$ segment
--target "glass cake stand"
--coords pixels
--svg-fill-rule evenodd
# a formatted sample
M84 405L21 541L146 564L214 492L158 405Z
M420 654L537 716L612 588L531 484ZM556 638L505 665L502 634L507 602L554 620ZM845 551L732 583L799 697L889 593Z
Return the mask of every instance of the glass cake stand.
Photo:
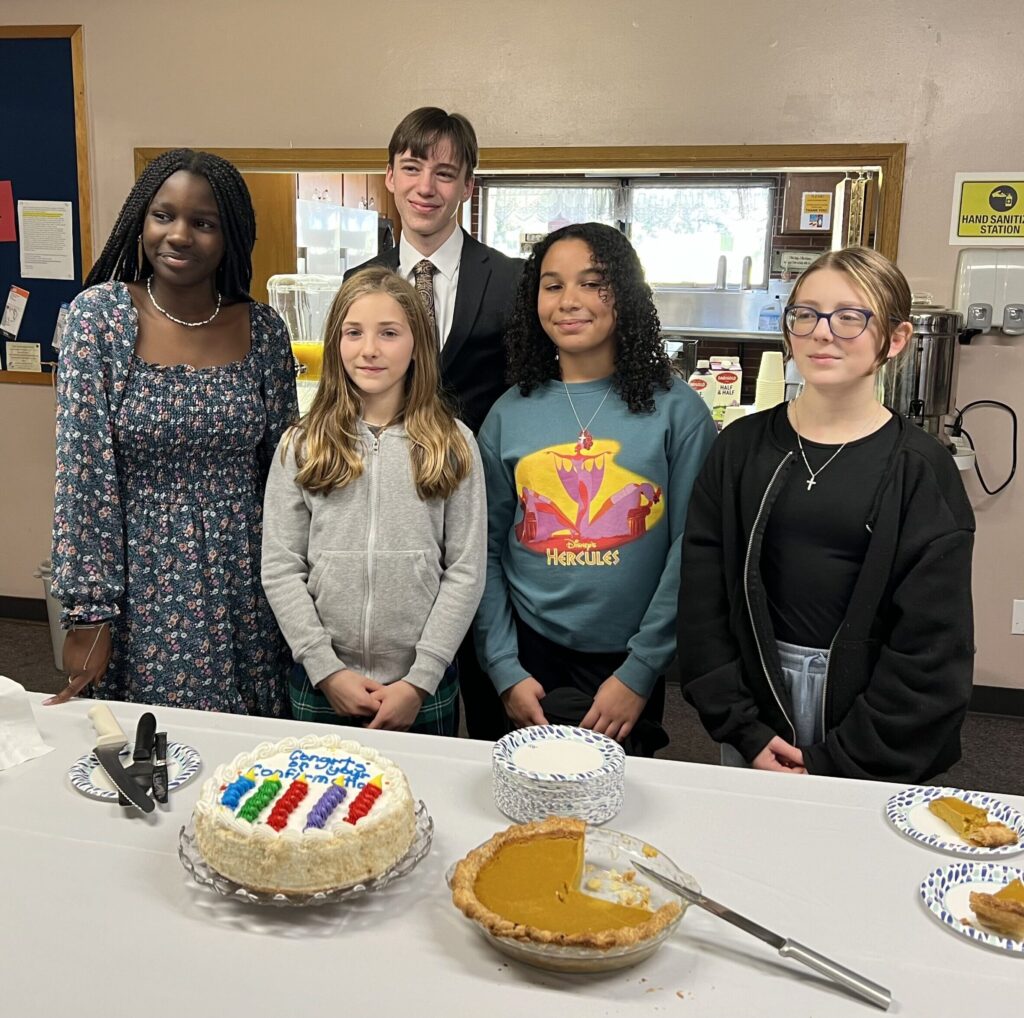
M412 843L407 853L389 869L374 879L320 892L291 894L262 892L251 890L225 877L211 868L202 857L196 842L193 817L181 828L179 836L179 858L184 868L199 885L210 888L223 896L258 905L301 907L338 903L383 889L396 880L409 874L427 854L431 846L434 824L424 803L420 799L415 810L415 829Z

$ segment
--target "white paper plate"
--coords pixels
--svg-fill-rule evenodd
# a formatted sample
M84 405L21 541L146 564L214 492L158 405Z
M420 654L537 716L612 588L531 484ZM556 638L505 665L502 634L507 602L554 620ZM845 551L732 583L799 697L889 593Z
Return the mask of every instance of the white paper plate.
M886 816L896 829L917 841L943 852L971 857L990 858L1005 856L1024 851L1024 818L1017 810L989 794L952 788L913 786L892 796L886 806ZM991 820L1002 822L1018 834L1017 844L991 848L972 845L960 838L949 825L929 811L928 804L934 799L947 796L959 798L971 805L987 810Z
M920 897L933 916L956 933L980 943L1011 953L1024 955L1024 941L1010 939L987 930L976 921L970 907L969 900L971 891L993 894L1015 879L1024 879L1024 871L991 862L959 862L935 869L921 884Z
M94 753L90 752L78 759L67 772L73 788L82 794L95 799L116 802L118 797L116 789L103 770ZM168 791L173 791L189 782L200 771L201 761L199 753L192 747L184 744L169 742L167 747ZM129 744L119 753L126 768L132 763L131 756L133 747Z
M492 752L492 774L495 803L502 812L518 822L542 819L550 815L574 816L595 824L605 822L618 812L623 803L625 756L622 746L606 736L586 729L562 725L530 726L511 732L496 743Z

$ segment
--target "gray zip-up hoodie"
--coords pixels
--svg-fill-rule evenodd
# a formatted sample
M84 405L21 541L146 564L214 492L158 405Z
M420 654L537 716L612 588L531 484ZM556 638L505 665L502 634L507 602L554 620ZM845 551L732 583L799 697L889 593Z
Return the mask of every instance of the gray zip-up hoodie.
M357 480L324 496L311 494L296 484L295 442L291 442L284 460L275 453L266 486L262 556L262 581L271 606L296 661L302 664L313 686L336 671L348 668L386 684L403 678L429 695L435 691L472 621L482 595L486 562L486 499L479 453L471 432L459 422L472 454L472 469L449 499L420 500L413 479L408 435L400 424L387 428L376 439L361 421L358 430L364 445L364 471Z

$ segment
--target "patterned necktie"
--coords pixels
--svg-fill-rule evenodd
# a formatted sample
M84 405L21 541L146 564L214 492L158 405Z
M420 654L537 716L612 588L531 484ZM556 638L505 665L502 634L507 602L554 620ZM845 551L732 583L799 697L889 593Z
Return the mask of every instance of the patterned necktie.
M435 338L435 342L438 342L439 338L435 313L433 286L433 275L437 270L435 265L428 259L423 259L416 264L413 269L414 285L424 304Z

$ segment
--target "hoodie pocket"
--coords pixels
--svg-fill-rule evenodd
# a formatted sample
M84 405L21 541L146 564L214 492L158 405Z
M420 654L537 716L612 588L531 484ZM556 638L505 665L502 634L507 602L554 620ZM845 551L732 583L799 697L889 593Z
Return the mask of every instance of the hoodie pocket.
M379 552L374 555L373 601L371 624L372 628L371 640L374 651L388 655L411 650L419 642L424 625L436 599L440 583L440 566L431 564L423 551Z
M363 655L362 631L366 608L367 584L367 555L363 552L347 552L331 551L322 553L311 571L308 584L321 623L330 634L335 648L344 656Z

